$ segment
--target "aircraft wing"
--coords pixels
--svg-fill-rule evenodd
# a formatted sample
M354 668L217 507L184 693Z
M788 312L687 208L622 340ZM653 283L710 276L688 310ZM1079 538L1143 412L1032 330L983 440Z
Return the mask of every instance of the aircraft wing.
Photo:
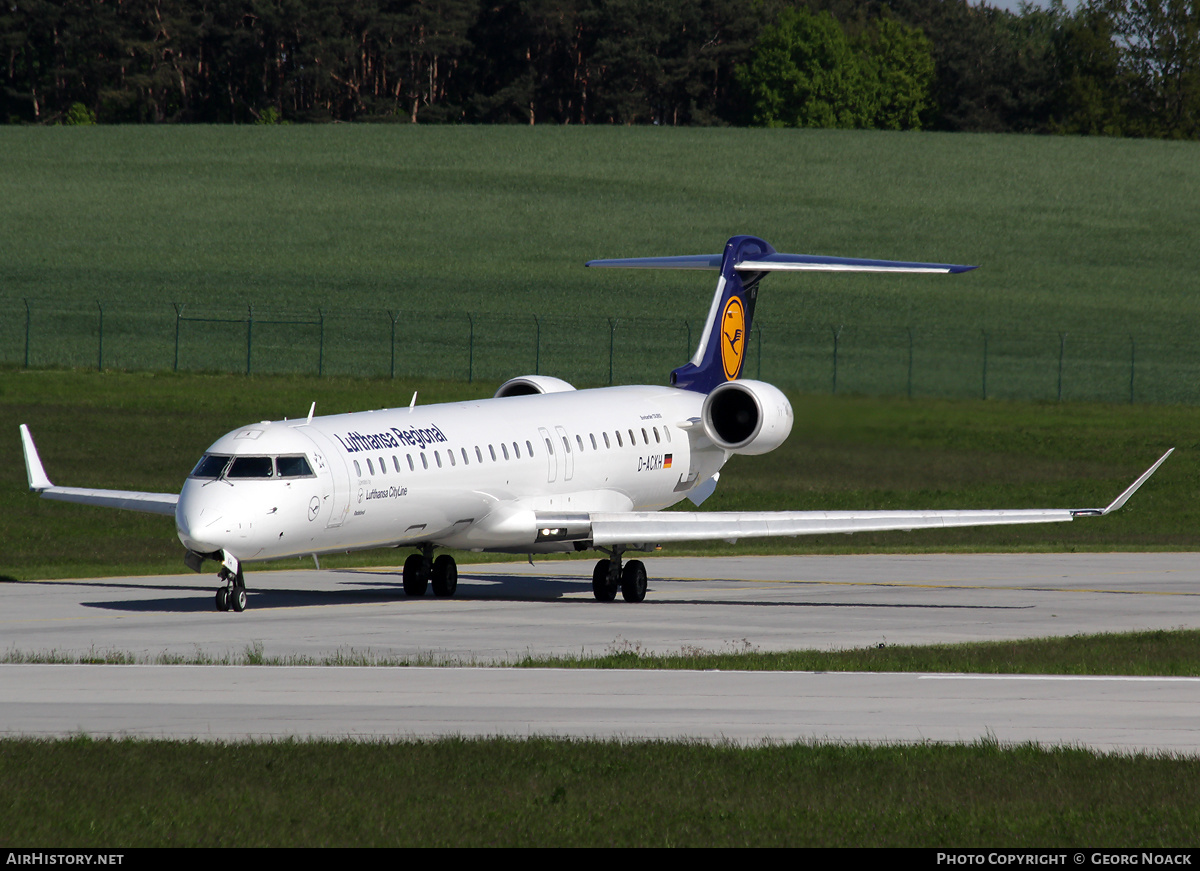
M106 507L119 508L174 517L178 494L65 487L54 486L45 472L27 425L21 424L20 429L29 486L31 490L40 494L43 498Z
M596 513L590 514L592 543L598 546L640 544L800 535L1039 523L1071 521L1078 517L1102 516L1119 509L1174 451L1173 447L1107 507L1098 509L938 510L901 511L666 512Z

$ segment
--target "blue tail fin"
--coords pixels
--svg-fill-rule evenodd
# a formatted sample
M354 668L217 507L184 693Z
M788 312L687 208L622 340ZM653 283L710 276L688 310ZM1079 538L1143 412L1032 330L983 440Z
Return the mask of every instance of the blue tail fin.
M809 255L779 254L764 240L750 236L736 236L727 241L723 254L598 260L590 261L585 265L595 267L655 268L720 270L720 276L699 346L691 361L671 372L671 385L705 394L725 381L739 379L743 369L759 283L770 271L940 273L968 272L976 267L947 264L858 259Z
M755 307L759 282L768 273L737 271L734 266L745 260L755 260L775 252L771 246L761 239L749 236L736 236L727 241L720 263L720 276L699 345L691 361L671 372L671 384L680 388L706 393L725 381L738 379L742 373Z

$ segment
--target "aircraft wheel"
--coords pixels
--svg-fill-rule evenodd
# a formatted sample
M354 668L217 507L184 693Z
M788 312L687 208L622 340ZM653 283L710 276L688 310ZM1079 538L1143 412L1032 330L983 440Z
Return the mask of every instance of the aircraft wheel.
M415 597L425 595L429 579L426 571L424 557L420 554L412 554L406 559L403 569L403 584L406 595Z
M230 603L229 589L225 587L221 587L216 591L215 602L217 610L221 612L229 611Z
M457 585L457 568L455 560L447 554L443 554L435 560L432 569L432 585L435 596L442 597L449 597L454 595Z
M610 582L608 577L611 561L607 559L598 560L593 572L593 591L595 600L603 602L610 602L615 599L617 592L617 584Z
M228 594L228 606L235 612L240 613L245 610L247 603L247 597L244 585L233 587Z
M623 567L621 587L622 597L629 602L640 602L644 600L647 589L647 574L643 563L639 560L631 560Z

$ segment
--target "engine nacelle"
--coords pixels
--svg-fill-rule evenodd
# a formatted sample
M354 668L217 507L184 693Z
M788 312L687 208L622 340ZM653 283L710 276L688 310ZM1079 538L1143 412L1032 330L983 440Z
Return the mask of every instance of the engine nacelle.
M575 390L574 386L563 380L549 376L532 375L513 378L501 385L493 396L496 398L529 395L546 394L571 391Z
M706 434L713 443L730 452L753 455L764 454L780 446L790 433L793 423L793 413L789 401L779 389L767 383L753 380L738 380L721 383L707 395L702 408L702 421Z

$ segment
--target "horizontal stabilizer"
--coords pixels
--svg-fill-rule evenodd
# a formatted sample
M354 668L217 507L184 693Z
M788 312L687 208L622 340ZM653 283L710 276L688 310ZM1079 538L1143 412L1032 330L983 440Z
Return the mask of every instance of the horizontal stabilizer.
M740 272L798 271L825 272L882 272L905 273L960 273L974 270L976 266L851 258L794 254L773 253L735 263L733 268ZM664 269L720 270L723 254L595 260L585 263L587 267Z

